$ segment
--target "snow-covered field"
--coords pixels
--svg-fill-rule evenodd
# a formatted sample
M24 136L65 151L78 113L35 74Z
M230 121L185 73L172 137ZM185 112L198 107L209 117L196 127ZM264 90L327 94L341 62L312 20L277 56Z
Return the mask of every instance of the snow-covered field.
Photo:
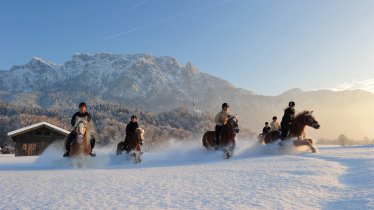
M0 209L374 209L374 146L341 147L337 146L320 146L318 153L305 152L306 148L295 149L280 147L276 144L263 146L251 146L248 142L239 140L234 158L228 160L222 159L220 151L208 152L203 149L199 142L184 144L175 142L163 151L144 153L142 164L132 164L123 157L114 157L114 147L96 149L97 157L86 159L82 167L76 167L76 161L63 159L60 146L53 145L40 157L16 157L9 155L0 155Z

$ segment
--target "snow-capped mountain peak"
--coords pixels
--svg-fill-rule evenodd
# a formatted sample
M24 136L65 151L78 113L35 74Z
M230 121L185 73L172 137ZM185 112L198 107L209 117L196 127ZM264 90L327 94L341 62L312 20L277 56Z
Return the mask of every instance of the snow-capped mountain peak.
M176 105L181 105L193 101L198 102L204 100L206 93L215 94L215 90L224 89L232 90L233 86L226 81L214 77L207 74L200 73L198 69L189 61L185 66L174 58L165 56L159 57L153 56L149 54L133 54L125 55L121 54L99 53L92 55L84 53L75 53L71 59L62 65L58 65L51 62L47 62L42 59L37 57L33 57L30 62L24 65L13 66L11 71L0 72L1 76L0 81L1 82L0 89L9 92L24 92L45 90L56 91L88 92L102 98L118 101L125 103L128 101L141 103L146 99L155 107L166 108L164 103Z

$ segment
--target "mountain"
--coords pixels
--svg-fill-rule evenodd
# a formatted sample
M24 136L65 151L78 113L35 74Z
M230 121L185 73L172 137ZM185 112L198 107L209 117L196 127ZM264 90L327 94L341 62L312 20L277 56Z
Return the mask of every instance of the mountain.
M83 54L77 54L69 61L62 65L58 65L35 57L26 65L16 66L12 67L9 72L0 72L0 90L8 92L12 94L39 91L44 93L48 92L65 91L70 94L80 92L100 98L104 100L111 100L120 103L132 105L144 109L159 111L168 110L186 104L191 104L194 99L197 104L205 100L206 95L216 95L217 92L231 92L235 89L233 85L223 80L198 71L199 70L190 63L183 65L173 58L167 57L155 57L147 54L131 55L117 55L102 53L93 55Z
M255 131L261 131L265 121L270 121L273 115L278 116L279 121L283 114L283 110L291 99L296 101L296 111L309 110L315 110L316 120L320 121L321 127L318 131L308 129L309 134L315 137L335 138L342 133L352 138L374 137L374 131L370 126L374 113L369 111L369 107L374 107L374 94L360 90L340 91L330 91L326 90L314 91L303 91L299 89L293 89L278 96L267 96L257 95L250 91L238 88L224 80L199 71L192 63L182 64L174 58L164 56L158 57L147 54L135 54L125 55L119 54L99 53L94 55L84 54L75 54L72 59L63 64L55 64L34 56L28 64L13 66L9 71L0 71L0 94L1 100L14 103L21 103L31 106L46 108L70 109L75 108L80 101L86 101L90 104L109 101L125 105L137 109L156 112L165 111L183 106L192 108L192 104L195 104L197 109L214 114L219 111L222 103L227 102L231 105L230 109L231 113L238 113L241 125Z

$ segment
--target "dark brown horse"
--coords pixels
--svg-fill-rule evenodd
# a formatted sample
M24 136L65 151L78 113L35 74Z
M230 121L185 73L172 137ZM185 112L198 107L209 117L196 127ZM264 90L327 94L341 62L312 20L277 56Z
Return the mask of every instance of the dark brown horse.
M142 155L141 147L142 143L143 145L144 135L144 130L141 128L137 128L135 131L135 135L131 138L129 140L128 144L125 149L125 142L123 141L119 143L118 142L116 153L117 155L121 155L125 150L127 154L128 154L130 158L133 158L134 163L140 163L141 161L141 153Z
M230 158L233 154L233 152L235 145L235 137L237 133L239 133L238 121L237 117L233 116L229 116L226 120L226 122L222 129L222 135L219 140L219 148L224 151L224 154L226 159ZM212 150L216 148L215 133L215 131L209 131L205 132L202 139L202 143L204 147L208 150Z
M84 155L88 155L91 151L91 147L89 139L91 135L91 131L92 131L90 124L88 122L86 117L82 118L76 117L76 122L74 127L74 131L76 134L76 136L72 143L70 147L70 156L74 157L75 156ZM64 146L66 143L65 141ZM64 140L67 141L67 139Z
M289 139L297 137L297 140L294 140L293 143L296 146L300 146L304 145L308 146L311 150L312 152L316 152L316 150L313 146L313 140L311 139L305 139L305 133L304 131L306 126L308 126L312 127L316 129L319 129L320 125L319 124L312 115L313 111L303 111L297 115L290 125L290 131L287 138ZM280 139L281 138L280 133L279 131L272 131L262 138L262 140L265 144L272 143L272 142ZM261 138L260 141L261 143Z

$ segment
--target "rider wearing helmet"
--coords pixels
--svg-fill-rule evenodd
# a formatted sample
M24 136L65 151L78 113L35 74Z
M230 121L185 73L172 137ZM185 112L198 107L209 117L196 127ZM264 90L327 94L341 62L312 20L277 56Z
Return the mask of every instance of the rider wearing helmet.
M130 148L128 148L130 143L130 139L133 139L135 136L135 132L137 128L139 128L137 121L137 117L136 115L132 115L130 121L126 126L126 135L124 143L124 151L125 149L127 153L128 152L132 149Z
M87 121L90 122L91 120L91 115L85 110L87 110L87 106L85 102L81 102L79 105L79 111L74 114L71 119L71 125L74 126L75 126L76 121L76 117L83 118L83 117L87 117ZM63 156L67 158L70 154L70 147L77 135L77 134L74 129L68 136L65 146L66 151ZM96 156L96 155L92 150L94 148L95 144L95 140L94 136L91 136L90 143L91 147L91 152L88 154L91 156Z
M265 122L265 126L262 131L262 134L260 135L264 136L270 132L270 130L269 123L267 122Z
M282 118L281 125L281 139L282 141L286 139L288 135L290 129L290 125L291 123L294 119L295 115L295 111L294 106L295 108L295 102L291 101L289 103L289 107L284 110L284 114Z
M229 111L228 110L229 106L227 103L223 103L222 106L222 110L215 116L215 120L216 126L215 125L216 139L215 138L217 147L219 144L219 140L222 134L223 128L222 130L223 126L227 123L227 120L230 115Z

